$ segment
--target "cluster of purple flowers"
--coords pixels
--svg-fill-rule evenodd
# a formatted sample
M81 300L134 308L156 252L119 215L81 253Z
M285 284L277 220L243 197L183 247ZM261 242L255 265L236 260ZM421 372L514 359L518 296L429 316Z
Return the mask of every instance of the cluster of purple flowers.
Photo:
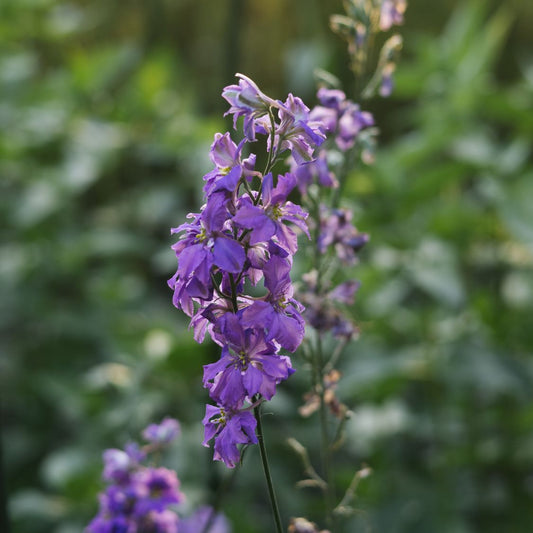
M170 507L183 501L184 497L179 489L180 483L174 471L161 467L156 468L144 466L142 463L150 452L171 442L180 433L177 421L167 418L161 424L148 426L143 435L150 443L142 449L135 443L128 444L124 450L116 449L106 450L103 455L104 463L103 479L107 482L108 486L100 496L100 506L98 514L87 527L88 533L178 533L178 516Z
M241 456L237 445L256 443L256 419L250 411L258 402L272 399L278 384L293 373L290 357L279 353L281 349L294 353L304 338L303 306L293 297L294 291L290 275L294 255L298 248L297 237L299 231L309 235L306 222L307 213L288 199L298 182L298 169L313 162L315 149L325 138L322 121L314 118L301 100L290 94L284 102L274 100L262 93L255 83L239 73L239 84L224 88L222 95L229 103L236 127L238 118L243 117L244 139L237 145L228 134L216 134L209 154L215 168L204 177L205 202L199 213L189 215L191 221L172 230L181 236L173 247L179 266L168 284L174 292L173 304L190 316L195 339L201 343L207 333L223 349L219 361L205 366L203 384L216 404L207 406L204 421L205 431L204 446L214 437L214 459L223 461L229 468L235 466ZM265 171L255 170L256 154L243 155L259 135L266 136L268 157ZM272 169L282 153L290 153L294 163L294 171L276 176ZM261 281L265 290L263 296L254 296Z
M336 89L328 89L323 87L318 90L317 97L320 103L312 109L310 116L313 120L322 123L324 132L328 139L332 140L334 145L337 150L344 153L353 148L360 136L361 132L373 126L374 122L372 115L368 112L361 110L359 106L352 101L347 99L343 91ZM338 181L328 162L328 154L332 150L329 142L322 145L318 152L315 160L305 165L297 165L294 161L292 171L297 179L300 192L304 195L311 183L317 183L323 187L338 187Z
M298 186L303 195L307 194L309 185L316 183L323 187L334 187L338 185L336 176L328 164L332 149L345 153L354 148L360 139L361 132L374 125L372 114L360 110L359 106L346 98L345 93L339 90L320 88L317 95L320 104L311 110L310 117L323 123L328 142L321 146L316 160L308 164L297 167L294 172L299 181ZM334 336L348 340L357 333L357 328L338 307L344 305L352 305L359 283L354 280L349 280L332 289L324 281L319 282L317 270L313 270L302 277L303 284L298 296L306 308L304 318L312 327L322 332L331 331ZM357 262L357 253L368 241L369 235L359 232L352 222L352 212L345 208L329 208L322 203L316 214L318 220L312 221L318 225L317 241L314 245L322 256L331 254L344 265L351 266Z
M184 501L184 496L179 490L180 484L175 471L162 467L144 466L143 464L153 452L161 450L180 435L180 427L178 421L167 417L159 424L151 424L141 433L148 444L141 448L135 443L128 444L124 450L116 449L107 449L103 455L104 464L103 479L108 485L101 495L99 512L85 530L89 533L230 533L230 527L226 518L209 506L200 507L188 518L179 518L173 507Z

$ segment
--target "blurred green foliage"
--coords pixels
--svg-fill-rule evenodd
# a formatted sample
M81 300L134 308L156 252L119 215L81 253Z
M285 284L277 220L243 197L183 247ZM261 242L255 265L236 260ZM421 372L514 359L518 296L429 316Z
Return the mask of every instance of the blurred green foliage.
M328 68L352 87L344 45L327 30L327 16L342 9L338 1L157 0L142 2L4 0L0 5L0 212L1 221L0 276L2 438L10 514L16 533L79 532L95 512L103 448L122 445L148 423L169 413L183 421L184 435L169 459L181 478L191 505L210 497L226 473L210 462L211 452L199 446L204 401L200 368L218 354L211 345L196 346L181 314L173 309L165 282L175 267L168 230L199 206L201 177L210 167L208 148L214 133L226 129L220 92L236 70L247 73L276 98L294 90L313 103L313 67ZM362 462L371 466L374 474L361 484L355 506L360 510L346 525L346 532L373 530L382 533L529 533L533 520L533 328L533 162L533 61L529 28L533 22L533 7L521 2L440 2L429 10L427 1L412 0L404 29L405 46L392 99L362 104L375 113L383 138L375 166L355 169L349 183L347 203L355 208L358 226L372 238L355 275L364 282L354 312L363 333L344 353L340 395L355 413L347 428L346 446L338 458L338 487L346 486ZM284 441L294 435L317 456L314 420L304 421L295 414L306 386L306 371L300 371L280 391L265 422L283 513L320 520L320 495L293 488L304 473ZM270 532L270 517L256 450L250 450L223 505L238 532Z

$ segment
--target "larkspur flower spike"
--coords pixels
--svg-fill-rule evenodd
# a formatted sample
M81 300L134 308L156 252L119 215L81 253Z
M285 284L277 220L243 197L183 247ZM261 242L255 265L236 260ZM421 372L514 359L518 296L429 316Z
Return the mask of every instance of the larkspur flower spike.
M209 154L215 168L204 177L204 204L199 213L189 215L190 221L171 231L181 235L174 248L179 267L168 283L174 292L173 304L190 316L195 339L201 342L207 334L222 350L220 360L205 366L203 384L216 404L206 406L204 445L214 438L214 459L223 461L228 467L236 466L240 457L239 445L256 444L256 420L250 411L253 406L274 396L277 386L293 373L290 357L279 352L283 349L294 353L304 337L303 306L295 299L290 273L298 244L298 234L309 235L306 222L307 214L300 206L287 199L297 184L295 172L278 175L272 171L282 154L291 156L296 165L313 163L316 149L325 139L324 122L313 118L302 100L289 94L285 102L270 98L248 77L238 73L239 83L224 88L222 95L231 106L226 114L233 115L235 128L242 117L244 138L237 144L228 133L216 134ZM259 134L267 137L268 163L264 174L255 169L256 153L243 157ZM248 285L257 286L262 279L265 290L264 296L246 294Z

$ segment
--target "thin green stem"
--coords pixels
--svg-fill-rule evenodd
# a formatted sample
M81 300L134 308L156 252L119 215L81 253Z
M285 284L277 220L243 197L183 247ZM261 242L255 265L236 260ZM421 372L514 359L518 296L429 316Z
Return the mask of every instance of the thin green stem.
M317 332L316 360L317 376L321 381L317 383L320 401L320 407L321 445L322 476L326 484L324 494L326 509L326 525L331 528L333 521L333 514L334 498L333 489L330 476L330 447L327 414L327 405L325 400L324 377L324 359L322 347L322 341L321 334Z
M262 463L268 490L277 533L283 533L283 529L272 479L270 471L266 449L264 442L260 409L261 408L261 404L254 407L254 413L257 423L257 435Z

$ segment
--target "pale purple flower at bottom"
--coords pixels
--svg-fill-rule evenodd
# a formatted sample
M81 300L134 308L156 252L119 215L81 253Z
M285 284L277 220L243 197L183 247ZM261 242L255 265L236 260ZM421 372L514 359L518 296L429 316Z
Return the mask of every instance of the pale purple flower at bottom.
M238 411L220 406L206 405L206 414L203 420L204 428L204 438L203 445L209 447L209 441L214 438L214 454L213 459L217 461L223 461L227 467L232 468L240 461L240 454L237 444L257 444L257 439L255 432L257 422L253 415L248 411Z
M230 533L231 529L228 521L224 515L215 511L212 507L206 506L199 507L190 517L180 520L179 533ZM209 525L208 529L205 529L207 525Z

